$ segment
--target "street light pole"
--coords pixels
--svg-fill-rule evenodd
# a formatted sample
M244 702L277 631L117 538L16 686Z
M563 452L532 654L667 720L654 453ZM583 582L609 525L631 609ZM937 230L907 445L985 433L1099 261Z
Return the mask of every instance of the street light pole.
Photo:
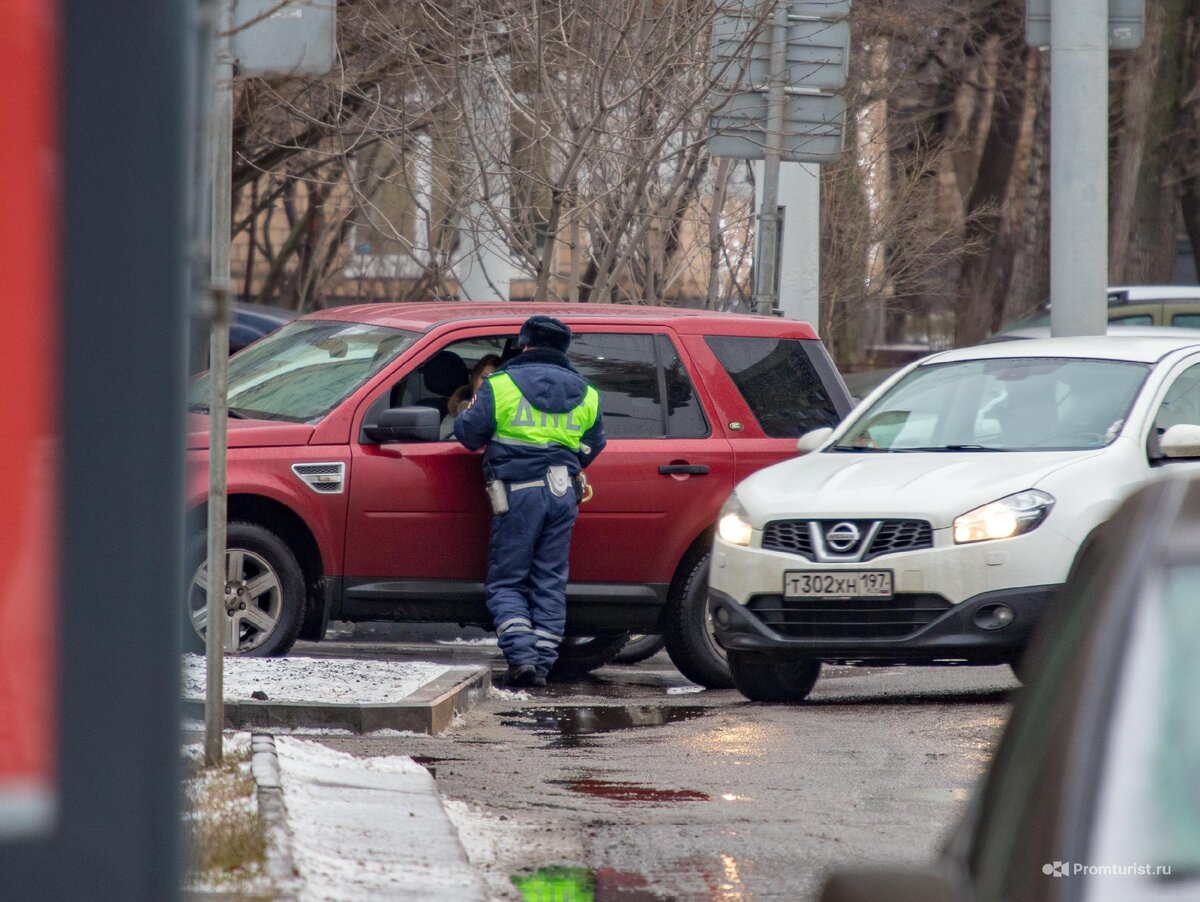
M772 16L770 65L767 101L767 130L764 154L763 194L758 222L758 251L755 262L756 286L756 313L769 316L774 314L778 295L778 272L777 268L780 224L778 197L779 191L779 175L784 137L784 120L786 97L785 82L787 63L788 7L786 0L776 0Z
M232 0L221 0L214 43L213 97L209 127L211 188L210 239L210 271L213 311L210 340L210 423L206 622L206 647L205 760L210 765L221 763L223 755L223 657L228 621L226 610L227 431L231 193L233 102L233 68L229 35L232 25Z
M1051 0L1050 13L1051 109L1051 256L1050 267L1052 336L1104 335L1107 317L1104 301L1108 278L1108 0Z

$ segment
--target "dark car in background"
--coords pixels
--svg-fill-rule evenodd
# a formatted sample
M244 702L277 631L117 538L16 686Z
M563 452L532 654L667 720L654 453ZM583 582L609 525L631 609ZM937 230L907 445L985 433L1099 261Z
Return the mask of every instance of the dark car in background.
M238 352L250 344L297 319L298 314L294 311L263 304L240 303L235 305L231 322L229 348L231 354Z
M1176 477L1154 481L1127 500L1082 552L1059 600L1043 622L1028 660L1027 679L990 767L965 818L938 862L925 869L882 868L848 871L832 876L821 896L822 902L942 902L946 900L1018 900L1026 902L1171 902L1200 899L1200 601L1200 481Z
M234 354L299 317L298 312L265 304L251 303L238 303L232 308L229 332L229 354ZM208 322L203 322L195 334L194 343L190 358L190 371L193 375L208 368Z
M1110 325L1135 326L1172 326L1186 328L1200 328L1200 285L1146 285L1142 286L1112 286L1107 291L1108 321ZM1050 326L1050 302L1046 301L1032 312L1006 325L999 334L1022 329Z

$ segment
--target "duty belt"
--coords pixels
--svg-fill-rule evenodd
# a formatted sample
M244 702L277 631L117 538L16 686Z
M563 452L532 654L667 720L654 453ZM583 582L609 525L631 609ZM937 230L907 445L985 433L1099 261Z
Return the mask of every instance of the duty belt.
M545 477L536 480L517 483L507 483L510 492L519 491L525 489L544 486L547 485Z
M508 491L514 492L530 488L545 486L556 496L560 497L571 490L571 478L566 467L562 465L554 465L547 469L547 476L534 480L519 482L507 483Z

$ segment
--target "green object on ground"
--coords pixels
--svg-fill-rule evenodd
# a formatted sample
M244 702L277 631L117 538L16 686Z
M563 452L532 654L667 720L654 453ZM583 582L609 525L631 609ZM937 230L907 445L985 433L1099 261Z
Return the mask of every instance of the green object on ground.
M530 875L512 875L511 880L521 893L525 902L595 902L593 873L589 869L576 867L553 867L540 869Z

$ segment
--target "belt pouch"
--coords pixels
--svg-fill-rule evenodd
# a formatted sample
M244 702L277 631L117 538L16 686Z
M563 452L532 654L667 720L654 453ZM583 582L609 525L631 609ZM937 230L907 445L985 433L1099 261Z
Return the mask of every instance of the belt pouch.
M503 481L498 479L494 479L487 482L486 489L494 515L501 515L507 513L509 509L509 505L506 487Z
M547 468L547 484L552 494L558 497L563 497L571 487L571 480L568 468L563 465L555 465Z

